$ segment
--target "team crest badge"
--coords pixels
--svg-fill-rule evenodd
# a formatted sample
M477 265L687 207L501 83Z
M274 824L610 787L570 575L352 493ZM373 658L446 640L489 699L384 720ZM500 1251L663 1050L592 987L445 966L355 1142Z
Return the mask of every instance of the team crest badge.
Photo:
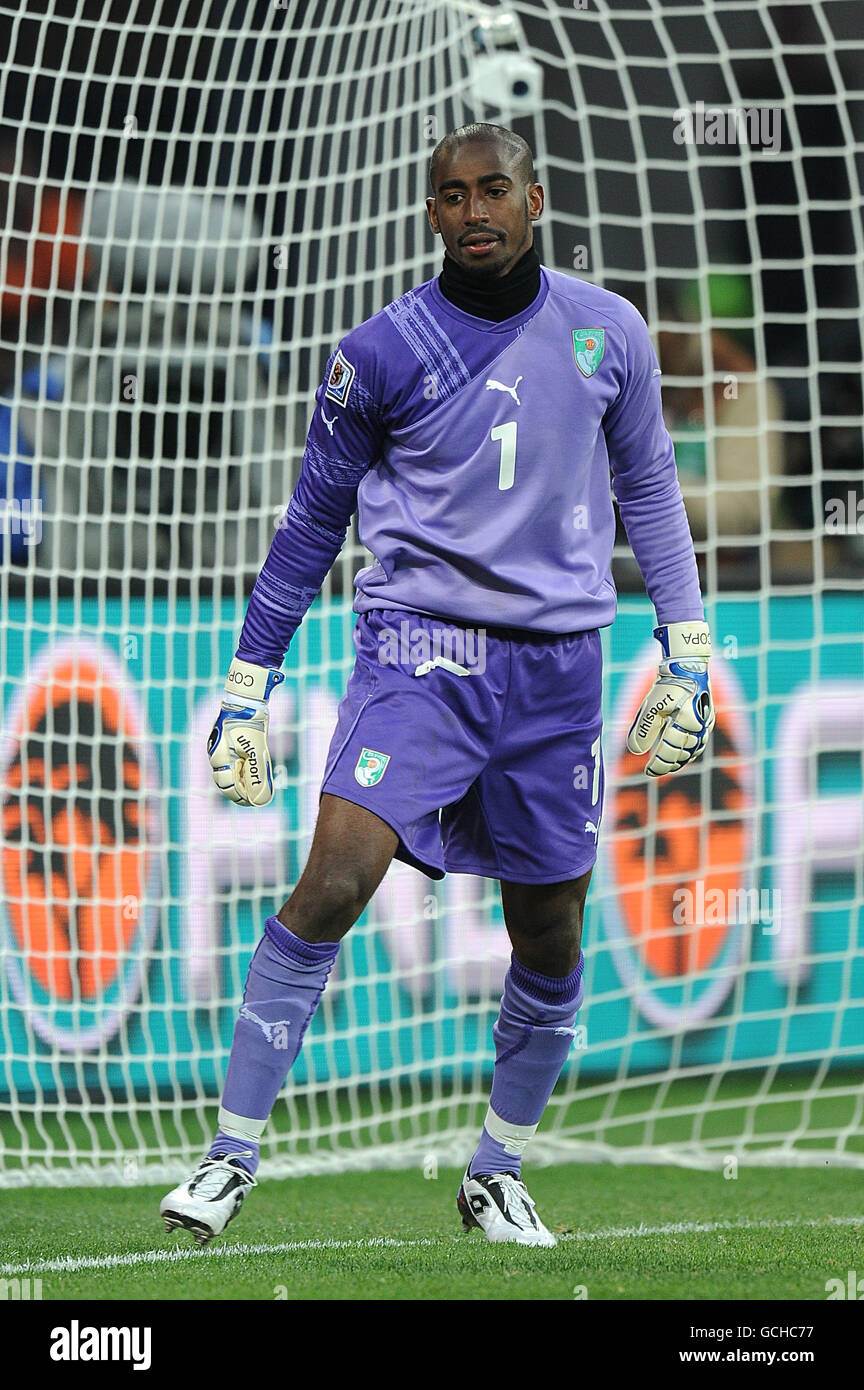
M325 394L326 398L344 406L347 400L355 374L355 368L343 355L340 349L336 354L327 383Z
M604 329L591 328L572 331L574 356L576 364L581 373L587 378L594 375L604 356L606 339Z
M354 770L354 778L361 786L368 787L376 785L382 779L390 760L390 756L364 747L361 752Z

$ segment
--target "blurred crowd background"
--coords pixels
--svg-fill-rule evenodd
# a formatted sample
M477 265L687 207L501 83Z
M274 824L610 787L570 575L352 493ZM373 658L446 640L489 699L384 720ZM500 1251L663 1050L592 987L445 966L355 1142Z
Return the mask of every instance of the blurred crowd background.
M1 537L6 593L115 585L251 586L299 467L313 394L331 346L343 332L440 267L441 250L425 228L423 172L434 142L451 123L497 116L469 108L457 90L466 20L458 5L431 5L402 55L390 51L387 92L356 74L379 72L385 7L372 0L275 5L270 1L115 4L109 0L32 0L0 6L0 49L8 56L0 80L0 463L7 499L41 498L45 533L37 546L7 528ZM864 571L864 533L825 528L831 498L863 499L862 398L864 3L848 3L697 6L597 3L593 17L567 5L517 6L530 52L545 56L543 112L508 120L534 144L552 212L538 230L544 262L600 282L632 299L650 322L664 371L664 401L704 580L710 590L859 582ZM781 106L781 151L673 146L669 126L684 83L692 103ZM642 586L621 536L615 570L620 589ZM588 264L575 270L574 248L586 246Z

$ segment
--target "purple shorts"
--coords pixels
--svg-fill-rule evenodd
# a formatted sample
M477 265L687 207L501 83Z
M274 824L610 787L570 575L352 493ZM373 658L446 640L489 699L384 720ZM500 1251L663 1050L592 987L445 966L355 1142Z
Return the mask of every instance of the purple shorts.
M340 706L321 790L370 809L401 837L396 857L436 879L448 872L474 874L519 883L551 883L579 877L595 863L604 785L601 746L601 642L598 630L560 636L497 628L467 629L445 620L400 610L372 610L359 616L354 631L356 663Z

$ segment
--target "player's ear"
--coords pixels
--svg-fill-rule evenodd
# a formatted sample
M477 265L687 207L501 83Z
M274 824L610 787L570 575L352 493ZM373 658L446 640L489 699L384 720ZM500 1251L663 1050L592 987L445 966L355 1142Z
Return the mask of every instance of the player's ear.
M426 200L426 208L430 227L434 234L440 235L440 228L438 222L434 197L428 197Z
M543 188L539 183L535 183L528 186L528 195L529 217L531 221L539 220L543 213L545 200L545 193Z

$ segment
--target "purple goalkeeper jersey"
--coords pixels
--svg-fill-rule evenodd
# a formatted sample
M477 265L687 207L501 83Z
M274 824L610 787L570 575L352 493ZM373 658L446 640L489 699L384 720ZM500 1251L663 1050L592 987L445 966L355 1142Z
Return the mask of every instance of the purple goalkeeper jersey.
M586 632L612 623L617 598L610 567L615 528L609 473L624 525L660 623L699 619L703 614L693 547L661 406L660 372L645 323L628 300L576 278L543 268L539 294L524 311L498 324L463 312L443 296L435 278L410 291L344 337L328 362L308 436L300 478L250 600L237 654L248 660L279 665L295 630L338 553L356 506L360 538L375 560L356 575L354 610L403 609L443 617L466 625L510 627L552 633Z

